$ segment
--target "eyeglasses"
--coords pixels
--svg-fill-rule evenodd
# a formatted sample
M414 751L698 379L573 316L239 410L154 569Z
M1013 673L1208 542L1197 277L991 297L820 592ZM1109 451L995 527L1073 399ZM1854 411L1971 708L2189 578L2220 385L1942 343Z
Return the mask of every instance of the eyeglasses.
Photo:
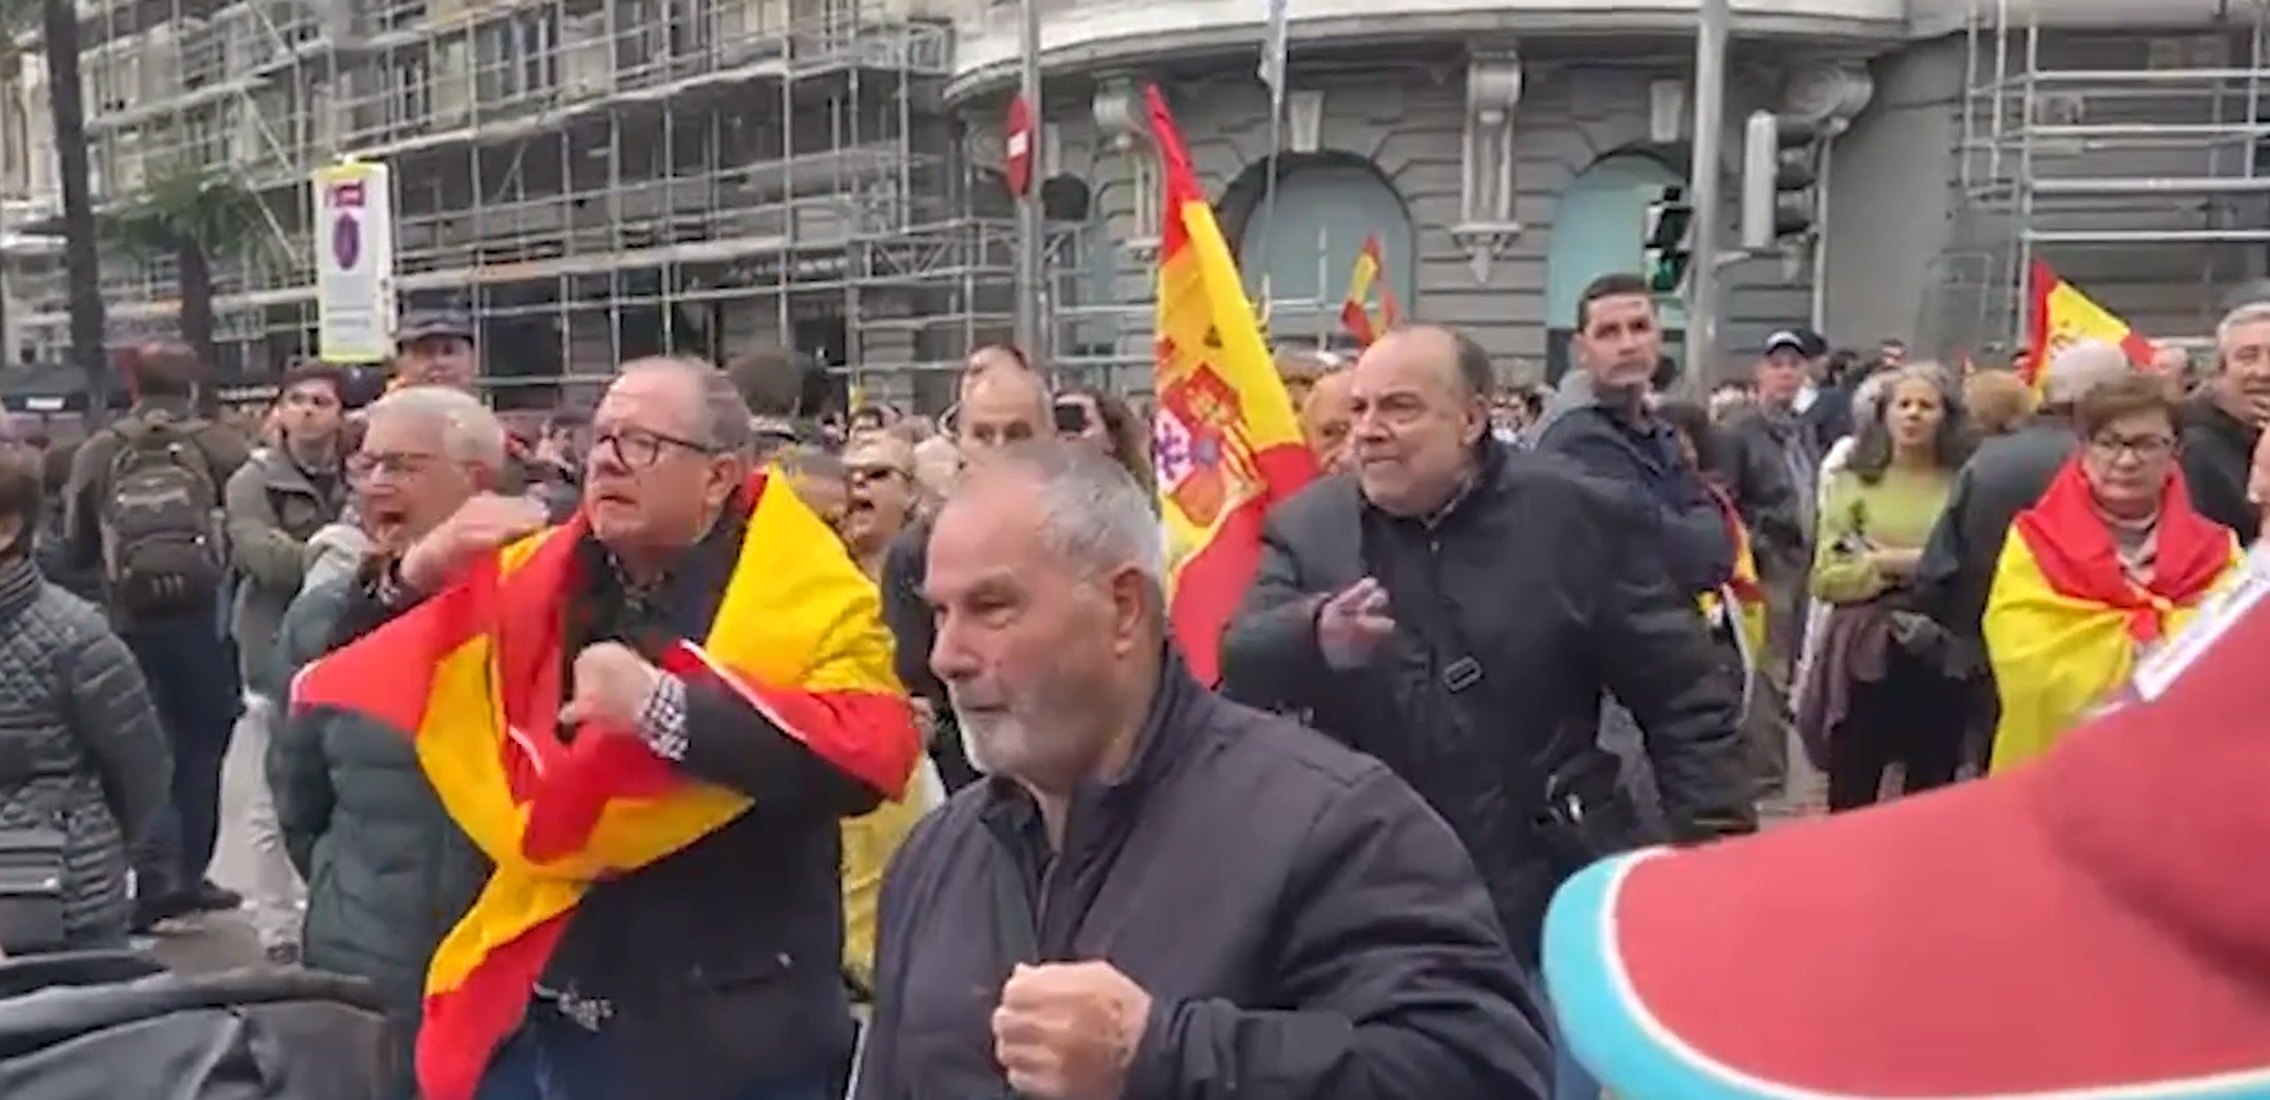
M704 456L717 454L717 448L707 444L645 429L623 428L594 436L591 453L595 456L605 453L611 454L615 462L630 469L643 469L656 465L667 447L676 447Z
M2155 434L2129 437L2105 435L2093 437L2089 440L2089 448L2099 456L2112 461L2130 458L2140 461L2149 461L2165 458L2175 450L2178 441L2171 436Z
M885 465L873 465L869 466L854 466L849 471L849 481L853 487L861 487L871 483L895 478L912 480L911 471L898 467Z
M395 477L414 476L439 460L442 456L420 452L376 452L358 451L348 456L344 466L349 479L356 482L366 481L375 474L382 472Z

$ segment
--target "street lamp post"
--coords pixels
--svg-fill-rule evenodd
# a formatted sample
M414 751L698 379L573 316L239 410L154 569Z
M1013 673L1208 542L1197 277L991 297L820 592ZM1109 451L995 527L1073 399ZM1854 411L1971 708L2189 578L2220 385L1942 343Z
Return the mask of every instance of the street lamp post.
M1015 334L1016 344L1034 359L1045 362L1049 355L1046 327L1045 223L1040 195L1040 177L1049 169L1043 159L1044 112L1041 85L1039 0L1016 0L1020 29L1020 91L1029 123L1026 128L1027 156L1032 167L1022 194L1017 196L1017 226Z
M1722 219L1719 167L1724 110L1726 56L1730 17L1730 0L1701 0L1695 63L1695 112L1689 192L1694 213L1691 282L1682 389L1697 397L1708 389L1710 372L1716 369L1720 313L1720 244Z

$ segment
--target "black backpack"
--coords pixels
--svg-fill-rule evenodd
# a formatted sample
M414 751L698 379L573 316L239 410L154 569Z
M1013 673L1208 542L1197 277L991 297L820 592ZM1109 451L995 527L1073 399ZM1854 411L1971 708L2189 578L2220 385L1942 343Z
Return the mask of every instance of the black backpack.
M122 444L110 464L99 515L106 586L114 609L141 615L201 609L217 596L225 574L219 485L197 436L207 425L202 419L176 419L162 412L120 423L114 430Z

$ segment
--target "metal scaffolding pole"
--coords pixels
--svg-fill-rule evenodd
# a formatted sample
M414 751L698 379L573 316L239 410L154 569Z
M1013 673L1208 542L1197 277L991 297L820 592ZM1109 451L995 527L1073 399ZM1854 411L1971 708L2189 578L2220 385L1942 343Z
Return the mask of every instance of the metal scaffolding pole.
M1045 345L1045 225L1040 195L1043 154L1044 111L1041 85L1039 0L1017 0L1020 29L1020 89L1029 117L1028 157L1032 168L1024 193L1018 197L1017 214L1018 233L1015 284L1015 342L1030 356L1045 363L1050 350Z
M1701 0L1695 63L1695 107L1690 194L1694 214L1689 315L1682 389L1699 397L1709 385L1710 373L1716 369L1719 326L1719 255L1722 218L1719 163L1724 113L1725 69L1730 0Z

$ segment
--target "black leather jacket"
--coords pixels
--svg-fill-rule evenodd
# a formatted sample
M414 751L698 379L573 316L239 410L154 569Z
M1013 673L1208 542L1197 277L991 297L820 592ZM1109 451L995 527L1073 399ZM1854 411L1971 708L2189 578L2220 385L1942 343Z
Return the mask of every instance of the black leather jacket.
M1567 867L1546 850L1534 824L1548 778L1600 771L1597 736L1603 694L1611 694L1637 717L1675 840L1753 829L1755 816L1743 775L1739 687L1714 647L1695 603L1674 586L1652 541L1648 516L1619 486L1589 478L1560 458L1485 445L1475 487L1430 522L1395 518L1365 505L1352 479L1328 478L1281 505L1270 517L1256 583L1224 639L1225 690L1244 701L1305 711L1315 726L1391 765L1447 818L1475 856L1517 952L1532 955L1545 903ZM1325 666L1314 632L1320 599L1368 575L1385 584L1398 635L1366 667L1343 674ZM1471 679L1454 668L1465 658L1478 667Z

